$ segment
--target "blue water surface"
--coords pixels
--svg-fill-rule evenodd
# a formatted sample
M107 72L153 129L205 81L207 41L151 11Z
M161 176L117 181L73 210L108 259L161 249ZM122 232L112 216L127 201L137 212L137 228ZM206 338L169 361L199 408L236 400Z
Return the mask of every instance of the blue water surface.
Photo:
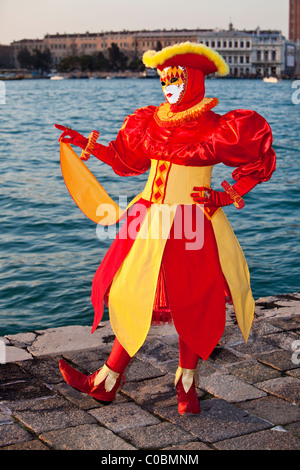
M87 136L93 128L101 131L100 141L105 144L114 139L126 116L136 109L150 104L157 105L164 101L158 79L130 79L92 80L85 79L60 81L40 80L6 81L6 103L0 105L0 167L1 189L0 193L1 221L0 246L0 335L68 325L92 325L93 311L90 299L92 279L112 240L98 240L95 224L85 217L72 200L66 188L60 172L58 134L53 123L68 125ZM299 291L299 141L299 116L300 106L292 103L292 81L282 81L277 84L266 84L259 80L207 80L207 96L217 96L220 102L215 111L222 114L234 109L252 109L263 115L271 125L274 135L274 148L277 154L277 170L269 182L258 186L245 197L246 207L239 212L232 206L224 208L245 253L250 270L254 299L265 296ZM122 195L130 199L143 190L148 174L126 178L117 177L111 168L91 157L88 166L116 201ZM231 180L231 169L220 164L214 170L212 186L218 190L223 179Z

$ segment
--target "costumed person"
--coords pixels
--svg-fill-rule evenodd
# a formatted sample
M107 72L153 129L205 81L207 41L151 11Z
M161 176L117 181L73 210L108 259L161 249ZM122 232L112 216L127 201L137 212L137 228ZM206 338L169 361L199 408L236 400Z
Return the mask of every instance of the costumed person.
M248 267L242 250L221 207L233 204L240 209L244 204L242 197L258 184L269 180L275 169L275 153L272 147L272 133L269 125L262 116L251 110L235 110L221 116L213 111L219 99L205 97L205 76L216 73L223 77L229 73L229 67L218 53L204 45L187 42L167 47L158 52L148 51L143 55L144 66L158 70L166 102L158 106L148 106L137 110L126 119L115 140L107 146L92 142L74 130L56 125L63 132L60 138L61 145L69 152L74 144L112 167L116 174L122 176L140 175L150 169L148 181L144 189L123 216L127 218L99 267L93 280L91 299L95 313L92 333L96 329L103 315L103 301L108 305L111 325L115 335L112 351L103 367L91 375L82 374L64 361L60 361L61 374L69 385L105 403L111 402L124 381L124 372L131 359L144 343L151 325L173 321L179 337L179 364L175 379L179 414L200 413L200 406L196 391L195 376L199 357L206 362L225 331L226 301L232 302L239 327L246 343L254 316L254 300L252 294ZM223 190L211 189L212 168L219 163L235 168L232 174L235 184L222 183ZM151 237L151 229L160 228L162 207L172 207L173 212L166 223L167 236ZM191 241L190 230L186 230L187 220L192 223L194 234L200 222L204 237L203 244L196 249L190 246ZM94 192L88 188L75 200L79 205L90 204ZM129 233L130 225L139 226L134 235ZM76 186L73 192L82 191L83 182ZM134 209L138 206L145 209L142 215ZM181 237L175 234L179 226ZM76 173L80 179L81 170ZM71 163L68 168L73 171Z

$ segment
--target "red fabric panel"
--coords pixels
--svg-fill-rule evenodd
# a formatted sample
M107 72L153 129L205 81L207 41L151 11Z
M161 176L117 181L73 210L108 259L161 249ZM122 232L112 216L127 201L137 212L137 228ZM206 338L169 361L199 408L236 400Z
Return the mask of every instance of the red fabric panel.
M152 324L155 325L163 324L167 323L172 324L172 318L166 288L164 271L163 266L161 266L159 275L157 285L153 309Z
M186 369L196 369L199 360L199 356L190 349L182 339L183 338L179 337L179 366Z
M166 244L162 262L164 267L167 290L169 302L175 327L179 335L192 351L206 361L220 339L224 330L226 317L223 273L221 269L216 242L211 222L206 217L202 218L204 225L204 246L198 250L186 250L186 242L192 242L185 237L185 232L183 227L183 238L174 238L174 228L177 215L182 216L177 211L171 232ZM201 210L198 205L188 206L193 212L194 220L196 215L195 210ZM184 217L181 222L184 224Z

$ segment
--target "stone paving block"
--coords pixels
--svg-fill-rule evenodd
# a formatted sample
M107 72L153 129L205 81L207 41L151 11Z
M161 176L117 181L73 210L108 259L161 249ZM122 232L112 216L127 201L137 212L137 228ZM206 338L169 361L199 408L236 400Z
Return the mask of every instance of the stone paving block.
M0 448L13 444L18 443L22 443L26 441L32 440L32 436L25 429L20 426L16 424L4 424L0 426Z
M178 367L178 359L175 360L164 363L160 363L159 366L159 370L161 370L164 374L169 374L173 375L174 378Z
M178 340L178 334L173 324L166 324L162 325L151 325L147 338L151 340L152 338L156 339L160 337L163 342L165 337L171 337L169 336L177 337L177 342Z
M6 338L8 338L11 345L21 348L25 348L32 344L33 342L36 338L37 334L33 332L30 332L26 333L20 333L12 335L6 335Z
M57 430L41 434L39 438L53 449L58 450L107 450L112 451L119 450L123 451L132 450L136 450L133 446L129 444L109 430L102 427L97 424L86 424L63 429Z
M277 397L273 396L267 396L262 398L250 401L246 401L237 405L250 413L268 421L275 425L283 425L300 420L300 407Z
M166 376L138 383L126 383L122 390L127 395L142 407L148 411L155 411L161 407L171 406L177 403L176 390L174 386L174 377L168 375ZM197 390L198 397L202 397L206 394L200 390Z
M274 345L264 340L266 338L273 336L273 335L264 336L264 339L257 339L252 341L250 341L247 343L240 344L232 347L233 350L237 352L253 358L255 358L257 354L265 352L273 351L279 349Z
M158 424L161 422L156 417L144 410L139 406L131 402L132 403L112 404L109 406L90 410L89 413L103 425L115 433L128 429L137 428L150 425Z
M289 333L285 332L280 332L282 333L277 333L269 335L264 337L264 340L274 347L279 348L285 349L289 351L293 351L293 343L298 340L299 340L299 336L296 334L292 332ZM258 354L261 351L257 351Z
M268 380L272 378L280 377L281 373L280 372L259 362L253 361L248 361L232 365L227 367L228 372L235 375L241 379L251 384Z
M158 365L161 363L165 363L174 360L178 359L178 354L179 354L177 349L165 344L161 341L155 338L145 342L138 352L137 357L142 359L147 360L154 365Z
M244 342L244 340L240 330L237 326L233 326L229 325L231 326L226 326L222 336L219 342L221 346Z
M14 363L9 363L5 364L0 364L0 385L13 382L30 380L31 379L30 375L25 372L20 366Z
M45 383L51 384L58 383L62 381L62 376L59 369L58 363L59 357L46 357L42 358L37 358L33 360L20 363L19 364L27 373L35 377L41 379Z
M197 371L197 377L206 377L212 374L216 373L217 369L214 367L201 360L200 360L198 364Z
M21 451L34 451L47 450L51 450L47 446L43 444L40 440L34 439L34 440L23 442L19 444L14 444L0 448L0 450Z
M106 326L97 330L91 335L91 326L85 326L75 325L73 326L68 326L57 328L53 328L38 331L36 339L28 348L29 353L35 356L41 356L54 354L56 355L71 351L80 351L84 349L95 348L100 346L107 335L111 335L111 330Z
M293 422L287 425L284 425L284 429L285 429L290 432L291 432L296 435L300 438L300 421L296 422Z
M279 350L273 352L256 355L256 359L263 363L276 369L280 371L285 371L300 368L300 364L294 364L292 360L292 351L283 350Z
M296 378L300 379L300 369L295 369L287 371L286 370L286 374L290 376L292 376Z
M259 432L239 437L216 443L215 447L220 450L293 450L300 450L300 440L291 433L273 430L267 430L265 431Z
M10 410L5 411L5 409L0 406L0 426L6 424L10 424L14 423L14 420L13 420L9 411Z
M286 331L290 330L294 330L300 327L300 322L299 317L293 316L295 317L287 317L277 318L270 320L270 323L275 326L281 329Z
M251 336L256 338L266 336L266 335L275 333L283 331L281 327L278 325L274 325L272 320L266 321L255 321L255 319L252 325L250 335L252 334L253 335Z
M211 375L207 377L199 377L199 387L205 390L212 395L218 398L222 398L230 403L235 402L239 402L253 399L261 397L266 395L266 393L259 389L241 380L237 377L230 375L216 373Z
M174 385L174 379L169 376L164 376L162 377L156 378L142 382L136 382L126 383L123 387L122 391L128 396L144 408L150 411L158 407L170 405L177 403L176 392Z
M19 361L32 360L33 358L31 354L29 353L24 349L18 347L7 345L5 345L5 361L6 363L10 363Z
M300 380L293 377L280 377L282 378L277 378L262 382L256 384L257 387L271 394L297 404L300 404Z
M156 411L161 417L168 420L196 436L202 441L208 443L212 443L257 431L270 428L272 424L258 417L251 415L245 411L221 399L213 398L200 401L202 412L198 415L189 415L179 416L176 406L169 408L162 408Z
M157 336L158 338L159 336L160 341L167 345L171 346L178 350L179 350L179 341L178 334L176 333L164 336L159 335L159 332Z
M73 366L79 370L87 374L90 374L101 368L107 360L111 349L111 347L102 346L101 348L87 349L82 350L78 351L73 351L65 353L61 356L66 359L72 362Z
M193 442L182 445L181 443L180 445L167 447L161 450L173 451L177 451L180 450L188 452L189 451L194 452L192 451L212 450L208 445L198 441Z
M92 408L105 406L95 400L89 395L82 393L75 389L71 387L66 383L62 382L63 383L55 384L52 386L54 390L67 399L72 403L80 408L84 410L88 410ZM117 394L117 399L119 403L120 394Z
M171 445L182 444L196 440L196 437L171 423L164 422L159 424L142 428L137 428L125 430L119 433L122 438L127 440L134 446L139 449L160 449Z
M221 347L216 347L213 351L206 363L214 367L223 366L233 363L239 362L244 359L230 351Z
M29 400L15 403L11 408L12 414L16 418L26 426L37 434L43 433L44 432L87 423L95 423L96 421L93 417L86 412L78 408L63 398L56 397L45 399Z
M165 372L158 368L154 366L150 363L136 358L133 358L126 369L125 376L127 382L138 382L143 380L148 379L164 376Z
M32 380L21 382L17 382L5 384L0 386L0 401L16 402L17 401L36 398L45 397L49 397L55 394L54 392L40 381L39 380L31 379Z

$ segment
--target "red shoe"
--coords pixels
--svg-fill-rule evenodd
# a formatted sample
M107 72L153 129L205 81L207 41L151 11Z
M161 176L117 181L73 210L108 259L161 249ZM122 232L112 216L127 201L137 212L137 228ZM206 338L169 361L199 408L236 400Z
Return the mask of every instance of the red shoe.
M64 380L72 387L81 392L88 394L98 401L108 404L114 400L118 391L125 382L123 375L115 372L110 369L105 365L99 370L88 376L80 372L73 368L63 360L59 360L59 367Z
M178 411L180 415L189 414L200 414L201 410L198 397L196 392L195 385L195 370L185 369L178 367L175 378L175 384L177 392L178 407Z

